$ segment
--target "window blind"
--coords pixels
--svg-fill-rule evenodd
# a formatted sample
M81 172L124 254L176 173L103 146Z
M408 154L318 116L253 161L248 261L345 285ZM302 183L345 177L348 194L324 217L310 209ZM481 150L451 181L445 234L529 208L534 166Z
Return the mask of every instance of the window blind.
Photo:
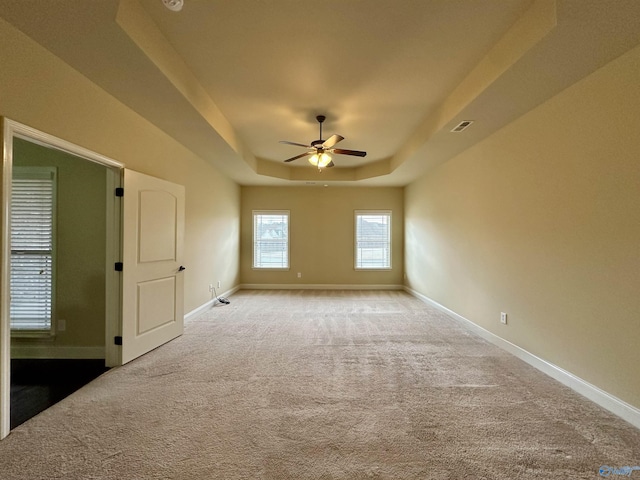
M51 330L53 294L53 250L54 228L55 170L39 168L16 168L12 182L11 227L11 301L10 306L11 328L15 330Z
M289 267L289 237L288 232L289 212L254 212L253 217L253 268L285 269Z
M391 212L356 212L355 267L357 269L391 269Z

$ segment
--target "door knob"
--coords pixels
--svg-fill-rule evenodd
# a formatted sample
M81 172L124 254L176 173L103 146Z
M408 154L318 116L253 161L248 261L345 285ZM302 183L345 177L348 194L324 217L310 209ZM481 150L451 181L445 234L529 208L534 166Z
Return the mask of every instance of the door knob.
M181 265L178 270L180 272L185 270L187 268Z

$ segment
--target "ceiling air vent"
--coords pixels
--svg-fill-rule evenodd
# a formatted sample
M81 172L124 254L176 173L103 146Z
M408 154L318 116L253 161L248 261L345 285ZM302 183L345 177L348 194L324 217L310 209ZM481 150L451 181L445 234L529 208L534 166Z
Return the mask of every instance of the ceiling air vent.
M474 121L468 120L461 122L450 131L453 132L461 132L463 131L470 126L473 122Z

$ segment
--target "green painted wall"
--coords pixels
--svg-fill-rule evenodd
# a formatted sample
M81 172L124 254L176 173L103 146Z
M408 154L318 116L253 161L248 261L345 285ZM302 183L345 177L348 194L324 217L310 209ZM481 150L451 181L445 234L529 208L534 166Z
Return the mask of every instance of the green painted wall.
M64 331L56 331L54 339L43 342L48 346L93 346L104 347L105 335L106 190L106 168L63 152L41 146L19 139L14 139L14 166L42 166L55 167L57 171L56 249L54 320L63 319L67 325ZM40 342L35 339L14 340L14 341L32 344Z

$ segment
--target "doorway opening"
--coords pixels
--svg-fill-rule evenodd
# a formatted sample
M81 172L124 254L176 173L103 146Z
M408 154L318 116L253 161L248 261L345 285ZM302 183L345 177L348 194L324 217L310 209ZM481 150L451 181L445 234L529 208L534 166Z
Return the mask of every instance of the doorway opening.
M120 257L120 205L115 196L116 188L121 186L123 165L96 153L13 121L3 118L4 162L2 173L2 265L0 279L1 314L0 333L0 439L5 437L11 429L60 400L120 362L119 351L113 340L120 332L120 301L121 279L113 267ZM32 187L16 186L24 200L12 196L15 178L49 178L50 192L40 196L40 189L45 182ZM42 201L50 203L51 216L32 221L31 215L43 214ZM13 225L12 206L15 202L22 211ZM40 228L52 230L50 236L40 234ZM23 241L13 233L34 237Z
M11 429L15 427L73 392L105 371L106 231L107 167L76 156L16 137L13 142L13 165L10 221L11 229L11 299L10 312L11 334Z

